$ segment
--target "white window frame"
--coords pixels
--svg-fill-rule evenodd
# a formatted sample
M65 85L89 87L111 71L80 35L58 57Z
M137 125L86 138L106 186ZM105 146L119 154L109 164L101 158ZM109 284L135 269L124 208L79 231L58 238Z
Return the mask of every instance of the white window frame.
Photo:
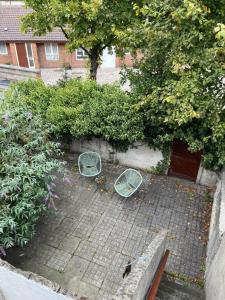
M5 52L0 52L0 55L8 55L8 53L7 44L5 42L1 41L0 42L3 46L4 48L5 46ZM0 49L1 49L1 48L0 47Z
M34 70L35 67L35 63L33 54L33 50L32 43L25 43L26 51L27 59L29 68L33 68ZM29 57L28 54L27 44L30 44L31 47L32 57ZM32 67L30 64L30 59L34 60L33 61L33 65L34 64Z
M45 43L45 56L47 61L58 61L59 59L59 51L58 44L56 43ZM48 55L46 51L46 46L49 45L51 50L51 53L49 57L49 53ZM54 54L53 51L53 46L56 46L57 48L57 54Z
M76 60L84 60L88 58L87 54L85 52L82 48L78 48L80 49L76 49ZM82 51L83 53L82 57L79 57L78 55L78 51Z

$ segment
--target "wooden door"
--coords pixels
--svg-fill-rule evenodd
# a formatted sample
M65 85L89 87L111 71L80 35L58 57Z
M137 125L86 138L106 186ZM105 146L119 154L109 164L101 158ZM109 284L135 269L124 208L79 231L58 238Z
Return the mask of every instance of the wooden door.
M188 146L188 145L182 141L176 140L173 143L172 151L171 156L171 162L168 174L172 176L175 176L191 180L196 181L201 159L201 151L193 153L187 150Z
M16 46L17 53L19 65L21 67L27 67L27 68L29 67L28 63L26 50L25 43L17 43Z

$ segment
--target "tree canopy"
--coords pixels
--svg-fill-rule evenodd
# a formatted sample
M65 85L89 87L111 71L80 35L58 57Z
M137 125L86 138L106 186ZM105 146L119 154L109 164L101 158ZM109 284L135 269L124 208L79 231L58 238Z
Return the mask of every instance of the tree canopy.
M147 2L142 8L136 7L138 14L144 15L147 21L133 31L133 40L139 40L144 56L138 72L127 71L127 75L131 82L132 90L138 100L137 109L144 112L146 127L146 135L151 143L159 146L178 138L187 142L191 151L203 150L203 162L206 167L217 169L225 165L225 80L224 76L225 62L225 2L221 0L216 1L206 0L187 0L181 1L177 0L163 1L152 0Z
M68 40L68 48L72 51L80 46L86 53L90 60L90 76L95 79L97 70L103 50L107 47L110 49L113 45L121 50L125 46L120 35L126 31L130 32L133 25L139 21L141 15L137 15L133 5L136 1L124 0L46 0L37 1L35 0L25 0L26 6L32 9L32 12L25 16L22 20L22 29L26 32L30 30L36 35L41 35L51 31L56 27L61 29ZM141 4L141 0L136 3Z

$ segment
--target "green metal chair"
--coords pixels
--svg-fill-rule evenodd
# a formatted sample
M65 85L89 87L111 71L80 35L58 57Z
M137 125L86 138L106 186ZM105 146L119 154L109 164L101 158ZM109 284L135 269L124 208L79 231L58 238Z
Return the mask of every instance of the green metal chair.
M99 175L101 172L101 158L99 154L98 153L89 151L90 152L85 152L80 155L78 159L78 165L80 174L87 177L91 177Z
M117 193L123 197L129 197L139 188L142 183L143 179L140 173L137 171L133 169L127 169L118 177L114 185L114 187Z

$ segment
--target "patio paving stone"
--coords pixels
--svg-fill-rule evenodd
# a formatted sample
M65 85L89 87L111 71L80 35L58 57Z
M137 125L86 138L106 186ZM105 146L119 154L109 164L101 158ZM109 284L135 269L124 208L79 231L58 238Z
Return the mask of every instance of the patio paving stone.
M16 266L26 270L30 270L58 283L73 293L88 295L93 294L92 298L100 300L109 299L116 291L122 282L122 275L129 260L133 261L142 254L148 245L162 228L168 229L167 248L171 251L166 267L166 271L178 273L182 275L195 277L201 275L201 266L204 261L206 252L206 246L203 242L205 233L202 229L202 211L205 204L204 196L205 188L184 180L170 177L153 175L142 172L144 182L140 190L128 199L121 198L113 189L113 183L116 179L126 168L118 165L111 165L103 162L103 174L107 180L106 191L102 190L93 179L81 177L74 167L76 155L71 155L73 161L68 161L68 175L72 184L65 183L60 176L57 176L55 191L60 198L55 200L57 211L45 216L38 222L36 235L25 249L10 249L7 259Z

